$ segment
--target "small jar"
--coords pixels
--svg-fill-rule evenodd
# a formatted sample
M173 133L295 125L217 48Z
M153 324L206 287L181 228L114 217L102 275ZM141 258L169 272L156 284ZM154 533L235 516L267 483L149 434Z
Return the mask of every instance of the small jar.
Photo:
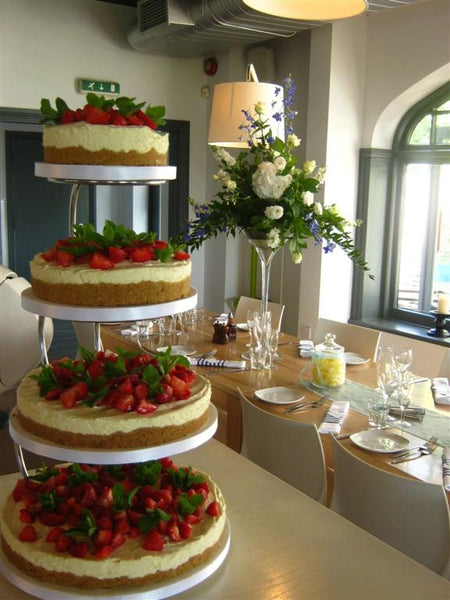
M345 382L346 368L345 364L344 347L338 345L335 341L336 336L331 333L327 333L324 341L316 346L313 355L313 369L312 382L316 385L322 387L329 387L331 388L340 386Z

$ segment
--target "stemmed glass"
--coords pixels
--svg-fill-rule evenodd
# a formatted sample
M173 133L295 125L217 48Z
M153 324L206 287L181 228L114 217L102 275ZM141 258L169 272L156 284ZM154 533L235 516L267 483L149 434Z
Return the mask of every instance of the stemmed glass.
M403 374L405 374L411 366L413 357L412 348L397 348L394 353L395 357L395 360L397 364L399 371Z
M377 359L377 379L378 385L382 392L385 399L386 404L390 404L391 398L397 390L400 382L400 372L395 359L393 347L382 347L379 351ZM393 418L388 416L386 420L393 421L395 420Z
M408 407L410 402L413 379L412 374L406 372L401 375L400 382L398 387L398 391L397 398L399 404L400 410L400 419L394 422L401 428L408 427L412 426L404 417L406 408Z

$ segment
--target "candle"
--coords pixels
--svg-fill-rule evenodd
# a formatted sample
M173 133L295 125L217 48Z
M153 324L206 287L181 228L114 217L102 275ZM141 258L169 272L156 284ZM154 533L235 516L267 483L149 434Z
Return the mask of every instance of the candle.
M438 298L438 304L437 313L445 315L449 314L450 303L450 299L449 295L443 293L439 293Z

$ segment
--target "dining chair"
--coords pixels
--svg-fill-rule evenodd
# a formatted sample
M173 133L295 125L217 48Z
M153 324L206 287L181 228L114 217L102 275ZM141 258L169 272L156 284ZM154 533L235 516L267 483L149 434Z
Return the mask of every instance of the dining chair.
M251 403L238 387L242 413L243 432L242 439L241 454L263 468L319 502L325 505L327 494L327 484L325 460L321 440L315 425L292 420L268 412Z
M247 310L258 310L261 306L261 300L244 296L240 296L236 308L234 315L234 321L237 323L246 323L247 319ZM276 327L280 332L282 319L285 307L285 305L268 301L268 309L272 314L272 325Z
M323 341L327 333L332 333L336 335L336 343L344 347L345 351L357 353L372 360L375 360L381 334L380 331L347 323L321 318L319 318L316 325L313 335L313 340L314 344L318 344Z
M429 378L440 377L440 376L450 378L450 348L422 340L415 339L400 335L382 332L380 339L380 346L391 346L395 348L408 347L412 349L413 357L411 366L411 370L415 375L425 376Z
M334 484L330 508L358 526L364 529L435 572L448 578L450 577L450 517L447 499L442 486L400 476L374 466L356 456L332 437L334 465Z

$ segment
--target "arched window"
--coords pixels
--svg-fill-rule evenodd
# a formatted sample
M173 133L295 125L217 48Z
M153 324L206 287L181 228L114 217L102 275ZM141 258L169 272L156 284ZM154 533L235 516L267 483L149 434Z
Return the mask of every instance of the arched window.
M432 309L436 308L438 291L450 294L450 83L447 83L410 109L401 120L394 135L392 149L361 149L360 156L358 215L365 222L355 242L363 250L375 276L375 282L369 282L356 272L354 280L351 321L421 337L427 335L427 329L433 324ZM439 344L444 340L429 339Z

